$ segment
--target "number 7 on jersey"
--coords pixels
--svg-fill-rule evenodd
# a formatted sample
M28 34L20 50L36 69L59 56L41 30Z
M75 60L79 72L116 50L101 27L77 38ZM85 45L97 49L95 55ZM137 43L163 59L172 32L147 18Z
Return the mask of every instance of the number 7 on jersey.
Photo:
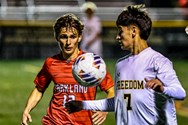
M131 103L131 94L124 94L124 99L126 99L127 103L127 110L132 110Z

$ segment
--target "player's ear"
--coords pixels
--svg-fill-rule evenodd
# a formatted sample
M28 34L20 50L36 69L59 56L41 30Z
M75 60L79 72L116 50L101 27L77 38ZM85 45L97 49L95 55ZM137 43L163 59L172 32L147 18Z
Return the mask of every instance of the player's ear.
M132 28L132 37L133 39L136 35L136 27L134 25Z

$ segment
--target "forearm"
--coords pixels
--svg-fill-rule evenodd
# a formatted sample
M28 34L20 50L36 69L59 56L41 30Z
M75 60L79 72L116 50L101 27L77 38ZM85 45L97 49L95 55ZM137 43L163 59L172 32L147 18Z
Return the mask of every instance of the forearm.
M175 85L167 87L164 87L164 89L163 93L168 96L178 100L182 100L186 97L186 93L184 89L183 89L181 85L175 84Z
M163 93L169 97L175 99L179 100L183 100L186 96L185 90L183 88L177 76L172 64L169 60L165 59L163 59L163 60L159 62L161 63L155 64L157 65L156 69L158 69L157 72L157 77L163 84L164 88Z
M113 112L114 110L114 98L107 98L109 99L95 100L89 101L85 101L81 102L83 103L83 109L88 110L104 111Z
M163 77L162 75L158 78L162 81L163 85L163 94L164 94L171 98L179 100L183 100L186 96L186 93L177 77L175 74L176 73L173 73L169 75L164 75ZM167 77L167 79L164 78Z
M27 102L24 112L28 113L38 104L41 99L43 95L43 93L37 90L39 89L35 88L30 95Z

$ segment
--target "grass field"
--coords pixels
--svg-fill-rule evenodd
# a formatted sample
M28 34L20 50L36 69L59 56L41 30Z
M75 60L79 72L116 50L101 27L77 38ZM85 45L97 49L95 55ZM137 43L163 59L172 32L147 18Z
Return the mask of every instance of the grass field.
M1 105L0 114L0 125L16 125L20 124L21 116L23 110L27 99L30 93L34 86L33 81L36 75L43 63L43 60L25 60L17 61L13 60L15 61L0 61L0 85L1 83L0 92L0 107ZM42 100L41 101L37 106L31 113L33 120L32 124L30 125L40 125L41 123L40 121L42 117L46 112L47 107L51 98L52 92L52 83L51 85L44 95ZM187 75L188 71L188 60L173 60L174 64L174 67L176 70L180 80L182 83L184 88L188 91L188 83L187 85L188 77ZM179 105L177 109L178 115L178 124L181 125L185 125L185 123L188 123L188 112L185 111L188 109L188 101L186 100L182 102L184 103L177 104ZM104 124L102 125L115 125L114 114L115 113L109 113L108 117ZM106 60L107 65L109 72L113 75L113 69L115 62L114 60ZM97 99L106 97L99 90L98 92Z

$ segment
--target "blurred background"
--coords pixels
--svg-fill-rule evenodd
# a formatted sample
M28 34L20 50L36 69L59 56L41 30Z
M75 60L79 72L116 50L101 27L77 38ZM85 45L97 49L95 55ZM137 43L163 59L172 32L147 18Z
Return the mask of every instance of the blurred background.
M31 59L45 58L59 51L53 35L53 24L56 18L68 12L73 12L81 18L83 16L83 12L81 12L80 7L86 0L0 0L1 4L0 11L0 59ZM115 39L116 34L117 30L115 26L115 21L117 17L124 7L131 4L137 4L144 3L148 8L149 14L152 19L153 23L153 28L152 33L148 41L150 45L154 47L165 55L169 57L184 58L188 58L188 36L185 32L185 28L188 24L188 15L187 0L156 0L158 1L150 0L92 0L98 7L98 9L95 14L100 17L101 21L102 21L103 31L102 37L104 46L104 58L117 58L122 56L122 53Z
M45 58L53 55L59 52L59 49L54 37L53 30L53 24L56 18L68 12L72 12L81 18L83 17L83 13L80 8L82 4L88 0L0 0L0 77L0 103L1 107L0 114L0 124L5 125L15 125L20 123L21 114L26 102L28 96L31 90L34 86L33 81L40 68L42 65ZM105 59L111 74L113 75L113 68L117 59L127 54L121 50L115 39L117 33L117 29L115 23L117 17L124 7L131 4L137 4L144 3L148 9L149 14L153 22L153 29L148 41L149 45L169 58L173 61L175 70L183 86L187 92L188 88L187 82L188 80L188 36L185 31L186 26L188 26L188 0L90 0L96 4L98 8L96 14L101 19L102 23L103 58ZM33 114L34 125L40 124L40 118L44 115L49 102L50 101L52 89L49 89L46 93L39 105L35 110ZM184 125L188 120L188 103L187 99L182 102L177 102L178 121L179 125ZM103 124L110 125L115 124L114 120L114 115L110 114L108 119L113 119ZM98 98L102 98L103 96L99 94Z

